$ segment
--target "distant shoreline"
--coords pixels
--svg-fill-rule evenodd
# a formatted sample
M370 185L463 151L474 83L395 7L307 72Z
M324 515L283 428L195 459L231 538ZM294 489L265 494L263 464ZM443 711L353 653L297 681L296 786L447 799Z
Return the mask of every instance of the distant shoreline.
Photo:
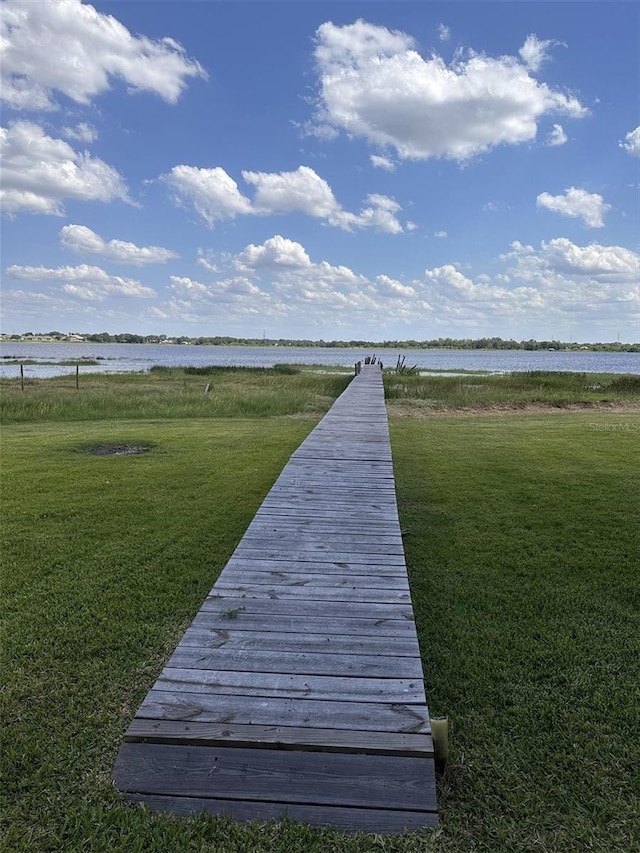
M524 341L506 340L498 338L462 339L444 339L421 341L387 341L379 342L357 341L324 341L273 339L249 339L220 337L208 338L176 338L130 335L126 334L106 337L105 335L77 336L66 335L58 337L44 335L0 335L0 344L138 344L142 345L216 347L277 348L286 349L301 347L323 349L404 350L459 351L498 351L617 352L640 352L640 343L616 342L565 342L556 340Z

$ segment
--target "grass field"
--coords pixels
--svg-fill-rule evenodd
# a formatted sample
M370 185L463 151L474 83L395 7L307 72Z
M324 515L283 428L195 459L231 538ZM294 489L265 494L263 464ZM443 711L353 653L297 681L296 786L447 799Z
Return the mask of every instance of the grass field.
M162 406L154 399L161 377L110 378L110 407L89 410L73 389L6 389L2 446L3 664L3 849L14 853L246 853L250 851L361 853L377 850L411 853L632 851L639 816L633 775L640 761L637 737L638 581L639 532L634 520L640 488L640 412L607 410L514 412L504 417L439 415L433 418L397 399L391 402L391 427L399 503L431 712L449 715L453 723L450 763L438 786L443 825L434 832L386 838L313 830L295 825L239 826L227 820L177 819L126 806L110 784L110 772L124 730L286 460L347 380L342 377L302 376L250 373L241 394L237 374L206 376L173 375ZM85 449L102 444L148 446L152 450L137 456L92 456ZM21 399L40 392L50 402L27 411ZM211 379L223 418L202 390L205 379ZM193 394L193 409L180 416L181 394ZM102 376L94 388L97 400L106 387ZM300 395L294 407L285 389ZM638 397L626 391L627 408Z
M8 424L44 421L98 421L104 419L166 419L222 417L267 417L281 415L324 413L349 381L348 375L316 374L306 371L296 372L286 364L278 368L222 368L216 367L188 368L154 368L148 373L114 374L83 374L76 389L74 374L47 379L28 379L22 392L19 379L0 379L0 422Z

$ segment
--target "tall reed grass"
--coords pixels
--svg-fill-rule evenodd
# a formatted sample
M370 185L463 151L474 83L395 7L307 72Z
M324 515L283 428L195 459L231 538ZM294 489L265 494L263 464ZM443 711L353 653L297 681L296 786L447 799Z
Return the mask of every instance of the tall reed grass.
M264 417L301 414L322 414L349 383L349 376L287 371L265 368L155 368L145 374L88 374L80 376L79 389L75 389L75 377L67 376L26 381L22 392L19 380L1 380L0 421L7 424L58 420L69 421L112 419L145 419L223 417Z
M386 400L412 402L423 407L436 409L484 409L496 407L522 408L534 405L561 407L572 405L591 406L626 401L640 401L640 376L626 375L539 371L531 371L496 375L433 376L384 374Z

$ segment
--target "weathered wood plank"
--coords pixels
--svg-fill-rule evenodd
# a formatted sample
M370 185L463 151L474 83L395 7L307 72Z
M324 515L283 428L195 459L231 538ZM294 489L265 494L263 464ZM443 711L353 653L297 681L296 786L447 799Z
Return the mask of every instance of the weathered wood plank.
M182 649L193 647L201 649L219 649L217 648L284 652L311 652L320 654L373 655L420 657L417 639L410 637L388 637L318 634L279 632L275 624L270 632L232 629L203 629L194 627L187 629L177 648Z
M216 594L236 595L245 598L271 600L306 600L310 597L317 602L381 603L392 604L397 603L410 604L411 600L409 590L402 590L386 589L373 587L368 589L349 586L327 587L321 587L315 588L312 595L302 586L278 586L261 584L256 585L234 583L232 579L227 582L222 578L215 585Z
M293 804L262 802L248 802L240 800L222 800L211 798L176 797L152 795L129 794L126 799L132 803L143 803L153 813L169 812L184 817L201 813L230 817L240 823L255 821L264 822L290 820L316 827L329 826L350 832L359 831L387 835L393 835L433 827L438 824L438 816L436 812L403 811L386 809L344 808L337 806L309 806Z
M428 758L433 756L433 744L430 734L401 734L390 732L365 732L357 730L313 729L288 726L264 726L156 720L135 718L125 734L125 741L163 742L190 745L231 745L299 749L306 751L337 751L346 753L387 754Z
M314 591L319 587L327 587L376 588L401 590L408 592L409 588L408 579L401 575L383 575L349 574L327 572L323 573L274 570L257 568L253 570L236 568L227 575L241 585L250 584L254 585L267 584L265 585L304 587ZM224 572L219 576L219 581L225 581Z
M239 556L232 556L226 566L238 570L245 569L251 571L266 570L278 572L290 572L326 574L331 573L348 576L351 572L355 575L360 575L364 573L371 576L394 576L406 578L406 569L401 565L377 565L370 562L356 563L341 561L317 561L312 559L303 561L272 559L268 560L254 557L249 554Z
M435 785L425 775L424 759L405 757L329 753L312 753L284 750L209 747L135 743L124 743L114 773L119 789L129 792L234 799L290 802L350 806L424 811L430 806L435 809Z
M380 500L372 501L339 500L328 496L326 498L273 496L265 499L262 506L266 508L271 507L283 507L289 509L305 509L311 507L315 512L320 513L328 510L335 514L346 512L351 513L355 512L366 515L372 514L382 519L389 518L394 519L397 513L394 501L384 501Z
M376 518L386 524L397 521L397 515L390 510L383 512L379 510L374 510L364 513L354 505L352 509L331 510L330 506L315 510L309 506L303 506L293 507L285 503L262 505L256 514L260 515L281 514L285 511L291 514L295 513L299 518L317 518L321 516L338 519L342 518L354 521L361 519L371 519Z
M421 662L419 657L399 656L376 654L319 653L309 652L281 651L275 652L250 649L221 647L214 649L192 647L179 644L166 666L177 668L229 670L251 672L308 674L344 676L373 677L422 678Z
M359 519L347 518L343 517L339 519L333 518L330 523L322 519L310 518L303 516L299 516L287 512L275 513L272 510L267 518L256 516L249 526L251 528L258 525L271 523L291 525L303 529L308 528L311 532L316 528L320 528L324 531L338 534L347 532L359 535L377 534L382 535L398 533L400 528L398 519L379 519L372 515L364 515Z
M413 623L412 609L410 605L398 604L386 604L374 602L358 603L300 601L280 599L263 600L220 594L216 591L214 595L207 597L201 609L203 612L210 611L225 615L231 620L235 619L241 612L262 614L274 617L285 616L311 616L331 618L365 619L405 619Z
M424 688L422 679L340 677L275 673L261 673L218 670L199 670L165 667L155 684L153 689L177 692L219 693L227 695L282 698L299 698L331 701L425 704Z
M382 732L411 733L431 733L427 706L408 702L384 703L313 700L315 699L259 697L259 701L250 701L250 697L174 691L163 691L151 689L145 698L136 716L156 720L170 720L304 727L309 729L324 728Z
M360 618L356 620L349 617L312 617L300 614L296 607L294 615L276 614L258 614L242 610L237 613L233 619L219 612L201 610L195 617L192 623L193 627L213 629L218 628L224 630L245 628L267 632L276 629L281 632L304 633L322 633L328 632L338 635L371 636L391 637L400 636L415 636L415 626L412 620L391 618Z
M245 557L252 556L257 559L272 560L303 561L307 560L311 561L356 564L372 564L380 566L393 565L404 567L404 556L400 554L364 554L342 551L306 551L302 550L290 551L284 548L280 549L276 546L272 548L254 548L249 545L245 546L241 543L236 549L233 556L238 557Z
M277 519L275 521L262 518L250 526L243 539L255 540L266 537L271 542L294 539L298 542L320 543L326 545L332 544L346 550L343 546L355 545L376 547L380 553L384 553L384 547L391 550L403 548L402 534L394 522L388 525L381 522L377 528L362 529L358 526L348 525L337 525L324 523L324 529L310 529L295 521L283 519L281 523Z
M338 541L324 542L319 538L311 539L303 534L298 536L294 534L282 534L270 537L266 535L255 534L243 537L241 552L248 550L262 550L276 548L280 551L285 549L300 553L335 553L335 548L340 552L347 552L351 554L368 555L374 560L381 556L395 556L404 557L404 551L402 543L394 544L371 544L368 539L344 536Z

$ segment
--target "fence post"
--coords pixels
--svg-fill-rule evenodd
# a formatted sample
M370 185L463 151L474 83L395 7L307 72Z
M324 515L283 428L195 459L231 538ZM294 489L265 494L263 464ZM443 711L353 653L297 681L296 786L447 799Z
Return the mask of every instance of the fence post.
M75 382L76 386L76 390L79 390L79 365L76 365L76 378Z
M24 365L20 364L20 368L21 386L21 390L24 391L24 373L23 366Z

